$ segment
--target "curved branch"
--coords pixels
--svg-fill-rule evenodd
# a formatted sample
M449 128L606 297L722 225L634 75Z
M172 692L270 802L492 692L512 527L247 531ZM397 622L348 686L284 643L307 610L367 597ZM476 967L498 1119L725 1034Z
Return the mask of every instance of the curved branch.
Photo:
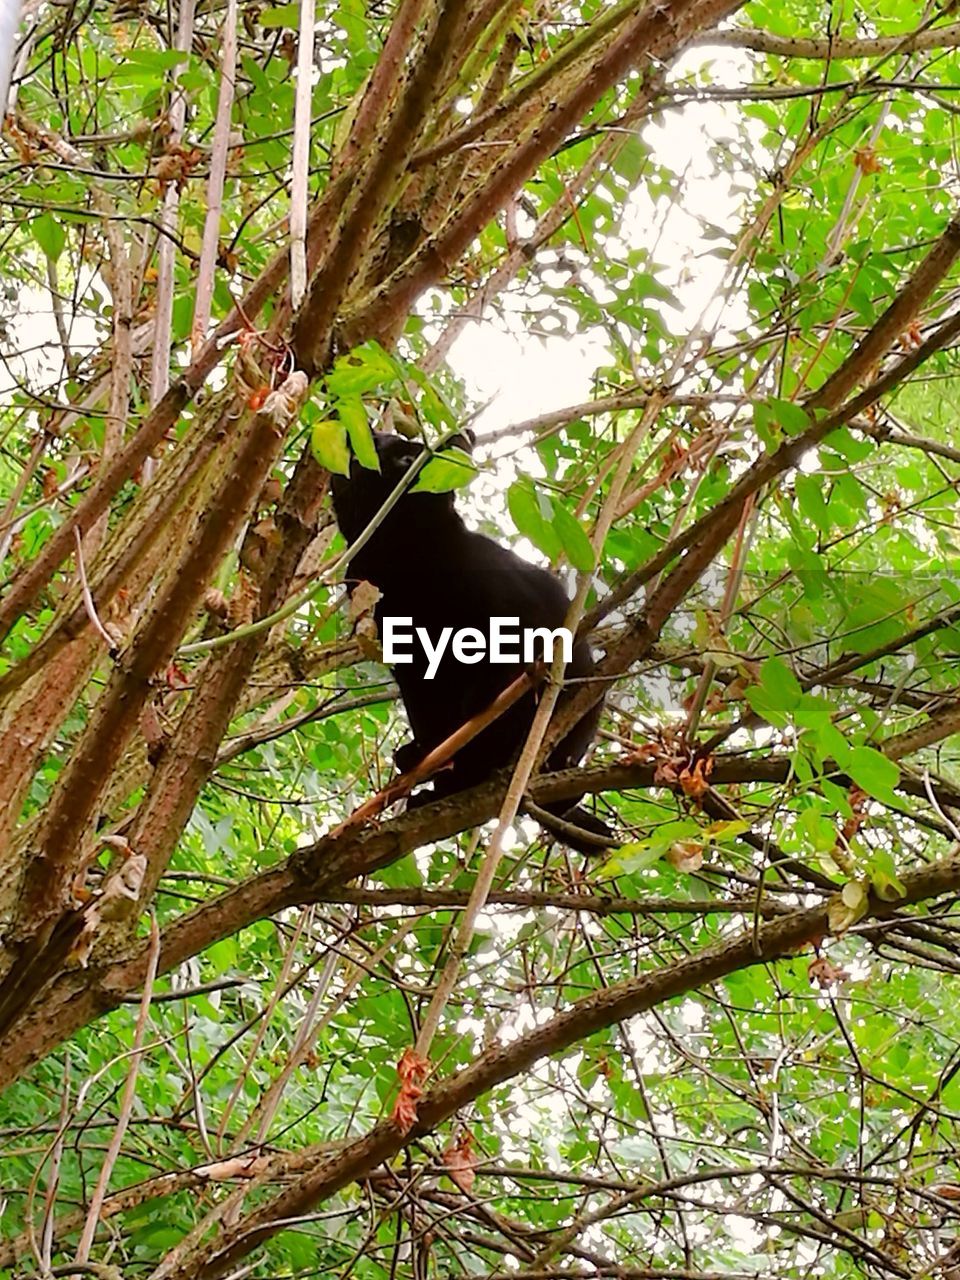
M422 845L446 839L492 819L497 814L508 774L500 774L484 785L360 831L347 831L343 837L327 837L297 852L281 864L256 875L180 917L163 930L159 973L168 972L218 941L284 909L332 899L354 880L381 870ZM5 1087L80 1028L116 1006L144 983L148 950L139 943L124 955L109 959L94 953L89 970L63 973L45 990L41 1007L35 1007L21 1018L15 1032L0 1039L0 1089ZM533 800L542 805L608 791L661 787L655 763L618 764L562 771L539 777L529 788ZM793 775L790 757L766 755L753 760L736 756L716 760L710 780L715 787L731 784L783 784ZM938 780L930 788L939 806L960 809L960 791ZM896 786L901 792L926 801L929 797L924 779L903 775ZM840 786L851 786L851 778L831 770L831 779Z

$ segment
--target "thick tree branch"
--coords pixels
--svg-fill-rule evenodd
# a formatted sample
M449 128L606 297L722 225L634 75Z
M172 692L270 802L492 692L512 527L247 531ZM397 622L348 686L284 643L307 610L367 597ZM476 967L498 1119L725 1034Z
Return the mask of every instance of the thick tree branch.
M156 599L120 668L102 697L48 805L24 879L14 928L8 932L7 972L0 988L0 1025L8 1025L54 973L76 939L61 928L56 948L47 949L58 922L66 924L70 876L76 871L84 851L82 842L111 774L135 728L157 672L171 658L182 630L198 603L220 558L239 530L253 500L280 449L285 434L306 390L306 379L299 374L292 377L236 435L233 466L227 473L214 519L207 520L174 579Z
M293 344L299 367L312 372L325 364L333 320L347 291L360 266L391 191L407 163L414 141L432 102L436 81L440 80L456 46L456 32L461 19L461 0L441 0L435 26L412 70L409 81L376 146L368 148L370 162L357 178L348 209L324 258L323 264L311 282L304 303L293 327Z
M652 4L618 34L607 49L588 68L565 100L552 105L525 141L511 147L507 157L473 198L402 267L368 298L344 323L348 343L352 344L354 332L391 333L399 318L406 316L421 293L444 274L493 216L516 192L527 178L564 138L572 125L580 120L601 95L637 66L672 59L688 44L693 35L738 10L743 0L673 0L666 4Z
M327 837L177 919L163 931L159 972L168 972L205 949L257 921L291 907L330 899L353 881L388 866L416 848L451 837L496 817L507 779L504 774L481 786L342 838ZM95 952L88 971L63 973L44 993L43 1007L27 1012L14 1032L0 1038L0 1090L74 1032L117 1004L142 985L147 965L147 950L139 942L120 958L99 961ZM651 762L568 770L540 776L530 785L530 794L540 806L602 792L656 787L657 766ZM717 758L710 778L714 789L730 784L781 785L793 776L790 757L767 755L756 757ZM942 808L960 809L960 791L938 780L929 788ZM927 802L927 781L905 773L896 784L902 793ZM838 786L850 787L851 779L836 770L829 775Z
M286 279L290 258L285 248L278 251L240 301L220 323L193 360L152 409L130 441L98 475L92 487L69 516L49 537L40 552L15 578L0 604L0 643L20 615L32 605L41 590L72 551L75 527L86 533L106 511L123 484L130 479L159 444L184 409L222 359L225 343L256 317ZM348 172L326 189L310 219L310 238L315 243L322 239L353 176Z

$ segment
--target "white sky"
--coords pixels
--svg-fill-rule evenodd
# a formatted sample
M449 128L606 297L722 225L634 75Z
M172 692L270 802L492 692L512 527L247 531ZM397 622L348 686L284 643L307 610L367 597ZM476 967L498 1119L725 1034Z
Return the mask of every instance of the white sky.
M688 104L641 129L655 161L667 164L684 181L679 200L667 208L654 207L642 183L626 203L620 237L638 247L657 240L657 260L669 267L666 282L682 305L677 331L693 326L722 278L724 262L718 257L707 256L715 242L705 239L699 219L736 231L749 174L715 174L709 146L732 134L735 107L718 104ZM484 320L471 323L451 347L449 363L475 403L493 401L475 422L479 435L591 397L591 380L596 370L610 359L606 335L600 330L580 330L574 336L535 337L523 332L518 315L512 315L510 295L501 298ZM750 62L735 50L699 48L680 59L672 78L684 76L708 59L718 84L735 84L750 80ZM738 325L747 320L741 308L731 318ZM523 311L523 300L513 300L513 312Z

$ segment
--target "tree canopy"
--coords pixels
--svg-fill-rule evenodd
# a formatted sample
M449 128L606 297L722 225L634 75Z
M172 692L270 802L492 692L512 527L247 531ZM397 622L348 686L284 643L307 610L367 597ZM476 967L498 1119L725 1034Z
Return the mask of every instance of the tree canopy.
M26 2L0 144L0 637L0 1224L2 1276L475 1278L955 1277L960 1020L952 1005L960 923L960 601L957 490L960 25L952 7L722 0L308 0L280 5ZM405 719L362 597L348 613L328 476L371 453L371 428L419 435L436 449L468 422L477 433L472 469L430 464L476 527L567 577L577 626L599 652L596 678L562 692L550 682L517 767L474 790L405 812L391 762ZM513 346L517 381L540 348L585 370L582 398L558 407L554 386L525 386L532 413L495 418L471 378L492 332ZM540 831L532 816L544 804L585 796L617 834L617 847L586 859ZM604 695L602 728L588 762L559 774L537 771L541 752Z

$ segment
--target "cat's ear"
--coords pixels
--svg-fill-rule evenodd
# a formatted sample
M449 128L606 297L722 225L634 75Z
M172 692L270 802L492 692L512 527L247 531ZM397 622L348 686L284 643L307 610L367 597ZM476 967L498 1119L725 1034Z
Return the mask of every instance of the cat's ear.
M458 448L470 455L476 442L475 433L469 428L465 428L459 432L445 442L443 448Z

